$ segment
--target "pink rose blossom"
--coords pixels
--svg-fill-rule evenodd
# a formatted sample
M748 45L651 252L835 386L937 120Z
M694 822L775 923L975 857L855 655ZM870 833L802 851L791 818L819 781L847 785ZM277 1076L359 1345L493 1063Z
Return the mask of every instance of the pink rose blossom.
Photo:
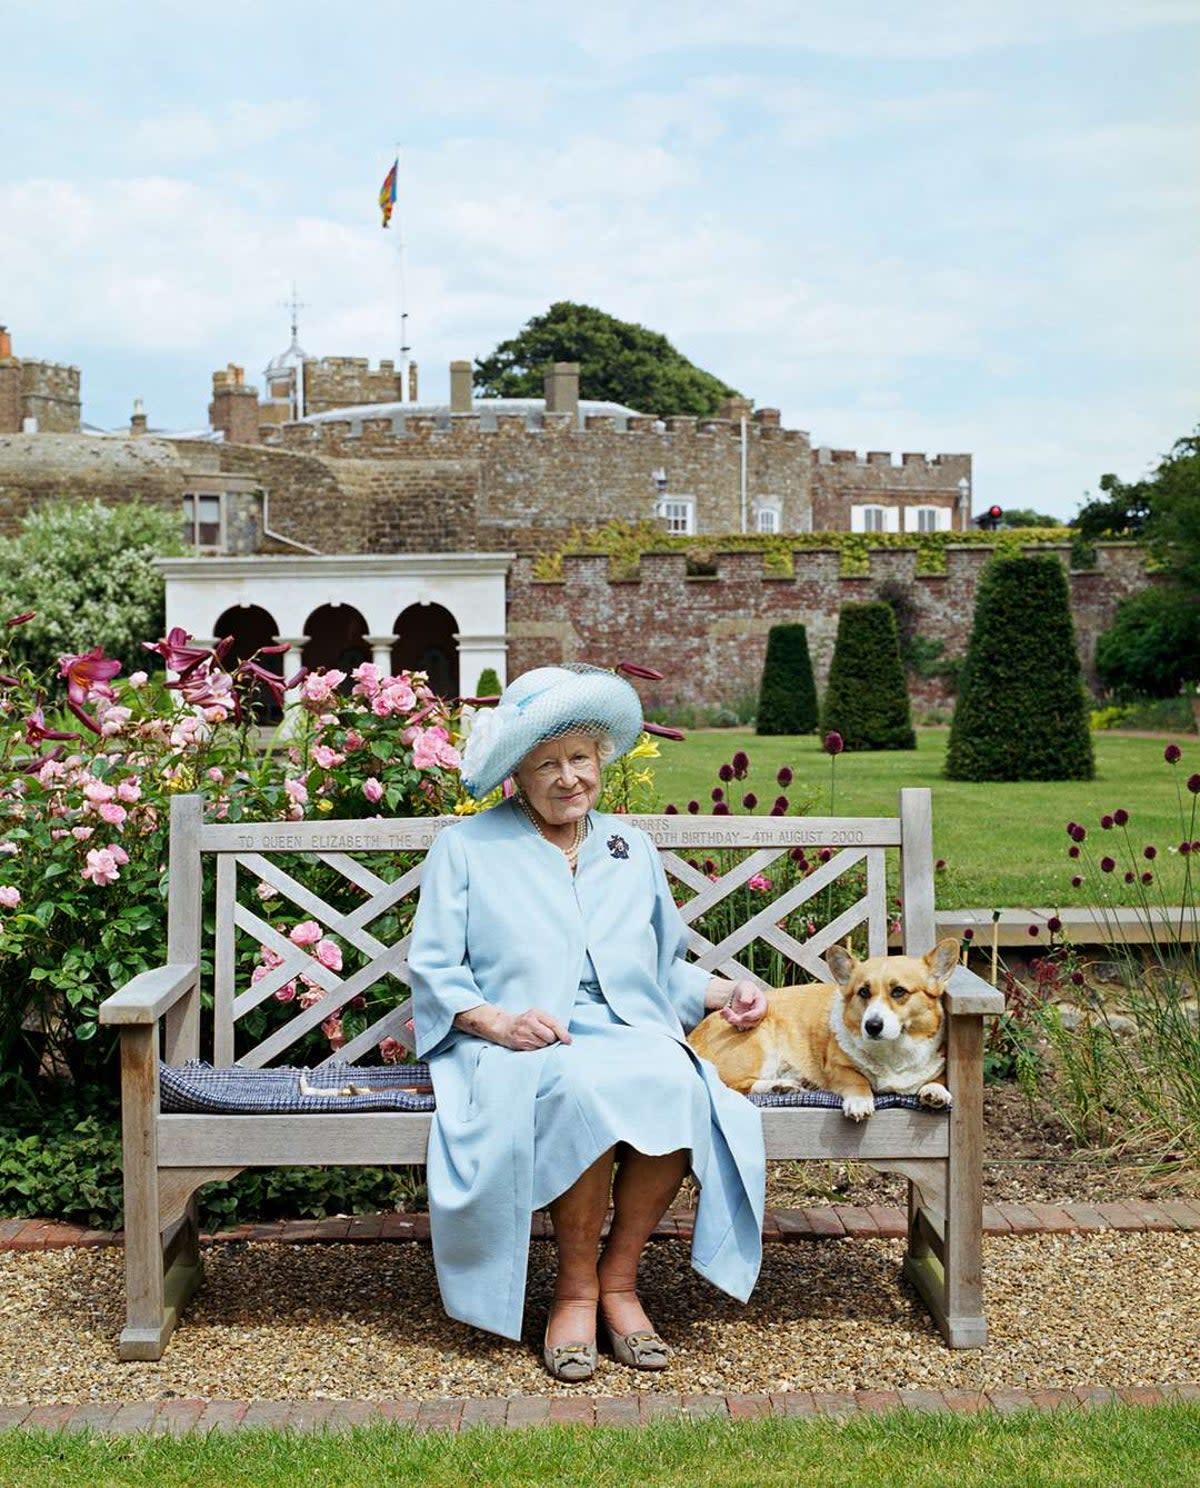
M378 1046L381 1059L385 1064L392 1065L403 1062L407 1052L404 1045L398 1040L389 1036L380 1041Z
M265 902L275 896L275 891L270 884L264 881L260 880L256 887L255 891L259 899Z
M312 754L317 765L324 770L330 770L344 762L346 756L325 745L315 745Z
M291 778L284 781L284 788L292 804L301 805L308 802L309 798L308 790L304 781L296 778Z
M319 923L313 920L309 920L297 924L289 933L289 938L296 946L305 946L314 945L322 939L324 932Z
M346 1042L346 1037L343 1029L340 1011L333 1014L322 1022L321 1028L333 1049L340 1049Z
M15 886L5 885L0 887L0 906L9 909L15 909L21 902L21 893Z
M87 826L76 826L71 829L71 833L78 841L87 841L94 834L94 828Z
M106 823L116 826L122 825L126 819L128 813L124 807L114 802L105 802L100 805L98 809L101 817Z
M119 879L119 865L109 849L91 849L87 854L86 865L82 871L83 879L89 879L97 886L107 886Z
M84 786L83 793L86 798L94 804L106 803L114 800L116 796L115 788L101 781L91 780Z
M771 887L771 880L761 873L753 875L747 882L747 886L752 890L757 891L765 891Z
M337 972L341 970L343 965L343 958L341 948L337 943L327 939L321 939L315 946L315 954L320 963L330 970Z
M128 853L124 849L118 845L114 844L107 849L114 861L120 866L126 865L129 861Z
M356 685L352 690L352 695L360 696L369 698L374 696L380 688L381 678L380 669L373 663L365 662L354 668L351 674L356 681Z
M131 673L127 680L130 687L136 690L144 687L148 680L148 674L144 671L136 671Z
M259 953L263 963L268 968L273 968L281 965L283 961L283 957L272 948L266 944L262 944L259 949Z
M301 684L300 691L302 700L307 704L325 704L334 696L340 683L345 680L346 674L336 668L320 673L309 673Z
M366 741L364 737L355 730L348 730L345 736L344 747L347 753L357 752L363 749L366 745Z
M378 779L371 777L364 782L362 789L363 794L367 801L373 804L378 803L384 794L383 787Z
M135 780L124 780L116 787L117 798L126 803L133 803L139 801L141 797L140 785Z
M17 844L8 841L0 842L0 854L17 855L20 850Z
M282 1003L290 1002L296 998L296 983L293 981L289 981L273 993L274 999Z
M310 984L299 994L299 1001L301 1008L306 1009L321 1001L325 995L324 990Z

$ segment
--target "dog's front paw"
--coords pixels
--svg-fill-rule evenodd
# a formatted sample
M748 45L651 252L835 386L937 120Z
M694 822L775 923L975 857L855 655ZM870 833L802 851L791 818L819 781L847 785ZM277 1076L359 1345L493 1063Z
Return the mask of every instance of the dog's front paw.
M873 1115L875 1108L874 1100L872 1095L847 1095L843 1097L842 1106L843 1115L849 1119L858 1122L865 1120Z
M936 1082L930 1082L921 1087L918 1092L918 1099L923 1106L935 1109L949 1109L952 1104L952 1095L946 1087Z

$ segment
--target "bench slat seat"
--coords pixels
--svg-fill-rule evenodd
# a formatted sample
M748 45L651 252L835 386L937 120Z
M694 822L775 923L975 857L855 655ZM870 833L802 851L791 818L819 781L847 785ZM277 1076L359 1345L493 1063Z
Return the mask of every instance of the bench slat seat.
M166 965L136 976L101 1005L101 1021L120 1029L125 1202L127 1320L118 1346L121 1359L159 1359L202 1272L196 1191L252 1166L423 1164L433 1111L426 1066L360 1066L386 1037L411 1046L405 925L420 882L421 856L454 818L279 823L203 823L201 797L181 794L172 800ZM924 955L936 941L930 792L905 788L895 818L634 816L656 844L689 928L689 951L700 967L727 975L763 978L748 962L756 945L776 960L775 984L831 980L824 953L847 934L865 935L867 955L886 954L899 890L901 941L908 954ZM945 995L950 1113L921 1110L912 1098L880 1096L871 1119L849 1122L828 1091L758 1096L768 1158L866 1163L907 1179L909 1226L904 1268L950 1347L979 1348L987 1341L982 1301L982 1019L1003 1011L1003 996L965 967L958 967ZM366 1096L300 1096L300 1070L276 1062L304 1043L327 1016L370 990L383 1012L304 1076L310 1086L369 1085ZM263 891L286 902L286 919L310 918L346 945L350 959L341 975L282 933L263 904ZM297 975L324 993L320 1002L274 1000ZM205 945L205 862L215 860L212 943ZM246 965L258 944L279 958L251 983ZM802 849L814 862L807 874L779 874L780 861ZM318 865L317 887L302 881L305 863Z

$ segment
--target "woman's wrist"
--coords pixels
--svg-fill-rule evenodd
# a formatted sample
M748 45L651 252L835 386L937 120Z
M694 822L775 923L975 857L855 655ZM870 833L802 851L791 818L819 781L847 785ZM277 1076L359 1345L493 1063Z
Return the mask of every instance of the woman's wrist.
M709 982L705 992L704 1005L706 1011L715 1011L729 1006L736 989L737 983L721 977L712 977Z
M511 1023L511 1015L498 1008L484 1002L458 1014L453 1020L454 1026L460 1030L493 1042L502 1043L507 1026Z

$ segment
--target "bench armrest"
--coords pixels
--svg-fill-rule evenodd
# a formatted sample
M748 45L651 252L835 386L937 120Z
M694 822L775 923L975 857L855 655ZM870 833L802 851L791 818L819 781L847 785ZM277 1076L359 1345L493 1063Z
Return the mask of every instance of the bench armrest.
M139 973L104 1001L99 1008L99 1022L109 1025L152 1025L198 982L199 968L195 962L164 965Z
M946 1008L950 1016L965 1015L996 1016L1005 1010L1004 995L983 978L961 964L951 975L944 995Z

